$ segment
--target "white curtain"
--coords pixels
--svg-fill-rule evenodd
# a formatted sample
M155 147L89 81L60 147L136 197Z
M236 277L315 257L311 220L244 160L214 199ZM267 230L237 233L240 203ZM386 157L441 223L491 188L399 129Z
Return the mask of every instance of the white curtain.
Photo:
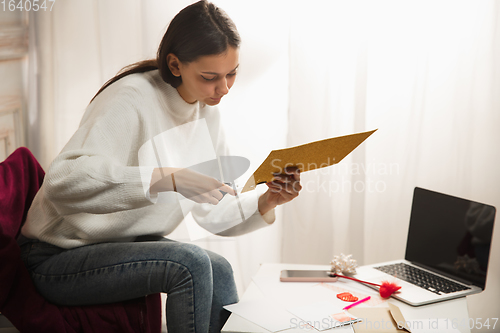
M233 266L239 291L243 292L261 262L287 262L327 264L335 254L350 253L362 264L403 257L413 188L419 186L500 206L500 174L496 171L500 160L500 65L500 7L497 1L318 1L249 1L215 0L235 21L243 40L237 83L220 106L233 153L251 159L250 169L241 179L245 181L272 149L379 128L370 138L339 164L302 175L303 191L295 201L278 208L275 226L236 238L212 237L195 243L226 256ZM31 54L36 56L37 67L33 66L31 79L37 83L37 96L30 103L39 107L30 111L30 147L46 169L76 129L87 104L102 84L124 66L139 60L154 57L157 46L171 18L192 1L130 0L80 0L56 2L52 12L39 12L31 16ZM486 292L469 298L471 317L494 318L500 311L490 295L500 296L500 259L500 233L496 231ZM183 224L171 237L179 240L190 241Z

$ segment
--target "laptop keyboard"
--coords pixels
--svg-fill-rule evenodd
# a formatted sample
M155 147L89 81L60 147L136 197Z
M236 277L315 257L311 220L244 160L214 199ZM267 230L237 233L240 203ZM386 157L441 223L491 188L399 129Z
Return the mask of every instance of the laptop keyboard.
M399 263L377 267L373 267L383 272L432 292L439 294L447 294L470 289L470 288L433 274L403 263Z

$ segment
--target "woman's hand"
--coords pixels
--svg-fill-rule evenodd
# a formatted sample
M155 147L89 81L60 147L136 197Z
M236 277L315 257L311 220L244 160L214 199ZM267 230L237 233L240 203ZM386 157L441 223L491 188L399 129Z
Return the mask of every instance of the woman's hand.
M210 203L216 205L224 197L222 191L234 196L236 195L233 189L229 186L213 178L188 169L176 168L154 168L151 182L150 193L154 195L159 192L166 191L175 191L181 194L185 197L198 203Z
M296 167L289 167L284 170L284 173L280 174L275 174L273 181L265 184L270 188L259 198L259 212L263 215L277 206L290 201L297 197L302 187L300 184L300 170Z

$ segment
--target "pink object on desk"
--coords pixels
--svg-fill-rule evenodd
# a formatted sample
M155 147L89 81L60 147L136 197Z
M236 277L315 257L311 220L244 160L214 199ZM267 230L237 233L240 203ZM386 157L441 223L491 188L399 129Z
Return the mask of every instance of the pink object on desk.
M347 310L357 305L370 299L372 297L370 296L367 297L362 299L343 308L343 310Z

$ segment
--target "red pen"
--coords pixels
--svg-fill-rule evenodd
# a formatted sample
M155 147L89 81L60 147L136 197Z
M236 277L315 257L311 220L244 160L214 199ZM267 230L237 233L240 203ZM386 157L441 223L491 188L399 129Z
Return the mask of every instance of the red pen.
M357 305L370 299L372 297L370 296L367 297L362 299L347 306L343 308L343 310L347 310Z

